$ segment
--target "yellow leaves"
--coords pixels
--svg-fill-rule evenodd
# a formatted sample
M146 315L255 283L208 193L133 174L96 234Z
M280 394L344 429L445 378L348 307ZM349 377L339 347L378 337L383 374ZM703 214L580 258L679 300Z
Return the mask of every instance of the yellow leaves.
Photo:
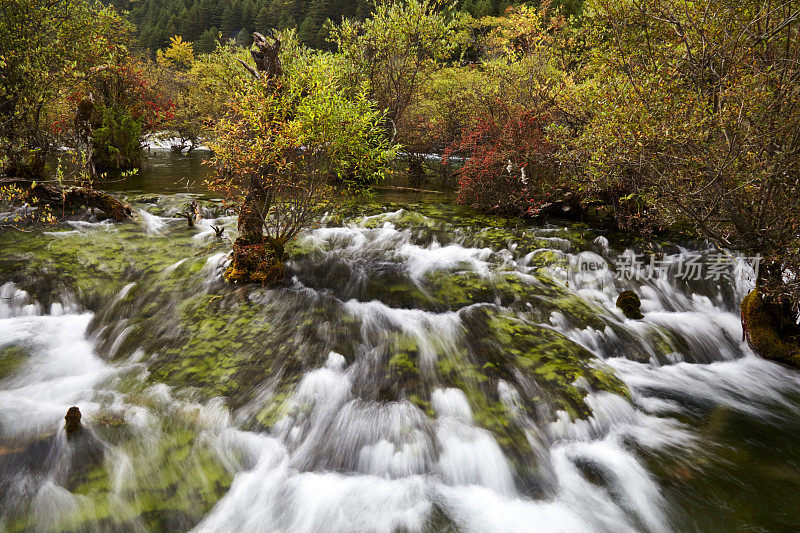
M164 67L173 68L181 70L187 70L191 68L194 62L193 43L183 40L181 36L176 35L170 38L170 46L165 50L158 50L156 57L158 63Z

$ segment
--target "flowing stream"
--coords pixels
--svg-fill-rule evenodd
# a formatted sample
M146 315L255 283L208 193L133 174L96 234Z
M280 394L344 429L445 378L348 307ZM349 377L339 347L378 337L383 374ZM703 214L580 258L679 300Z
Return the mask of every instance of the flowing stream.
M629 240L579 224L539 224L481 215L434 198L386 198L330 212L292 247L287 286L273 289L229 287L221 279L230 242L217 240L210 226L223 225L232 239L236 221L205 193L179 193L183 184L153 192L145 180L128 193L138 214L134 222L110 223L88 215L45 232L0 234L0 529L6 531L516 531L569 532L798 531L800 522L800 373L755 357L744 343L736 304L751 289L751 271L740 262L731 280L683 282L670 275L636 281L615 277L615 259L628 248L674 259L704 248L695 244ZM618 293L633 288L642 298L643 320L627 320L614 305ZM178 215L191 198L201 197L207 217L191 230ZM73 404L82 410L83 431L67 439L63 416ZM588 256L609 268L588 280L575 267Z

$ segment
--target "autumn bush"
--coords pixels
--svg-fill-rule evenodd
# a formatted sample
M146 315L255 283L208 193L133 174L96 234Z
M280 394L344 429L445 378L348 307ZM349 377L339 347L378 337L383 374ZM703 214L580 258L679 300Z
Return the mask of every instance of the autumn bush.
M495 114L487 113L475 120L470 130L464 132L461 138L448 149L447 156L457 153L469 155L459 172L459 185L458 200L467 205L486 210L519 214L538 215L569 197L569 179L561 183L556 158L556 146L548 141L545 129L549 118L530 111L519 111L510 109L497 102Z
M226 112L215 124L211 146L214 152L208 185L239 207L239 236L234 246L234 259L226 275L228 281L274 283L279 280L287 244L311 224L326 200L337 194L365 192L386 175L390 161L397 153L382 129L383 113L376 108L365 87L354 87L344 80L339 58L329 53L315 52L295 45L293 32L284 32L263 48L271 53L285 50L275 71L244 83L227 95Z
M626 197L649 210L653 223L684 227L719 246L763 257L758 288L766 297L800 303L798 287L800 236L800 45L797 2L721 0L686 3L675 0L650 0L634 3L595 0L589 3L585 27L586 44L593 50L579 100L590 116L573 147L579 166L586 174L587 182L597 189L622 189Z

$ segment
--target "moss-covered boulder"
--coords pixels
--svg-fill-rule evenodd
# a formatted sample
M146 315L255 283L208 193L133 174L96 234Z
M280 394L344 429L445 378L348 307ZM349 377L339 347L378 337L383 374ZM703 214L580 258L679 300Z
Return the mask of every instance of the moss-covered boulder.
M465 317L474 353L478 354L479 360L485 360L482 366L489 374L510 382L519 381L520 374L530 381L526 381L537 393L527 397L531 412L540 411L545 404L552 417L557 410L564 410L574 418L586 418L592 414L584 399L586 394L593 390L613 392L630 399L630 393L622 381L617 378L612 369L604 365L589 351L550 328L529 323L518 317L487 307L476 309ZM588 388L579 384L586 383Z
M107 461L90 468L74 472L65 485L73 493L80 496L79 507L60 516L56 529L66 531L100 530L117 531L144 529L151 531L184 531L193 528L228 489L233 477L211 446L203 439L197 436L195 429L178 424L157 434L158 438L146 447L137 447L133 442L125 452L134 468L128 476L115 479Z
M800 337L781 335L779 324L779 320L769 308L761 294L756 289L745 297L741 304L741 315L745 336L753 350L764 358L790 365L800 367Z
M623 313L627 318L632 320L645 318L641 312L641 302L638 296L634 291L626 290L619 295L616 301L616 305Z

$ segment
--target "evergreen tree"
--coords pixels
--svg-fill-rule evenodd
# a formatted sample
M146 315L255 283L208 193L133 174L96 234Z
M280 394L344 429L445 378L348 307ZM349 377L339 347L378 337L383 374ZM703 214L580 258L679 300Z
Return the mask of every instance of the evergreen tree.
M129 19L135 24L138 38L142 45L153 52L168 45L171 37L178 34L187 41L204 40L197 49L202 51L216 41L218 31L222 30L224 38L235 38L243 31L263 31L269 28L283 29L297 27L299 40L304 44L314 48L329 48L325 23L329 19L338 24L343 19L365 20L374 10L373 0L229 0L225 2L214 0L109 0L111 4L119 10L127 11ZM457 9L477 17L501 14L508 5L522 3L517 0L459 0L456 4ZM566 14L578 14L582 8L583 0L555 0L552 6L562 6Z

